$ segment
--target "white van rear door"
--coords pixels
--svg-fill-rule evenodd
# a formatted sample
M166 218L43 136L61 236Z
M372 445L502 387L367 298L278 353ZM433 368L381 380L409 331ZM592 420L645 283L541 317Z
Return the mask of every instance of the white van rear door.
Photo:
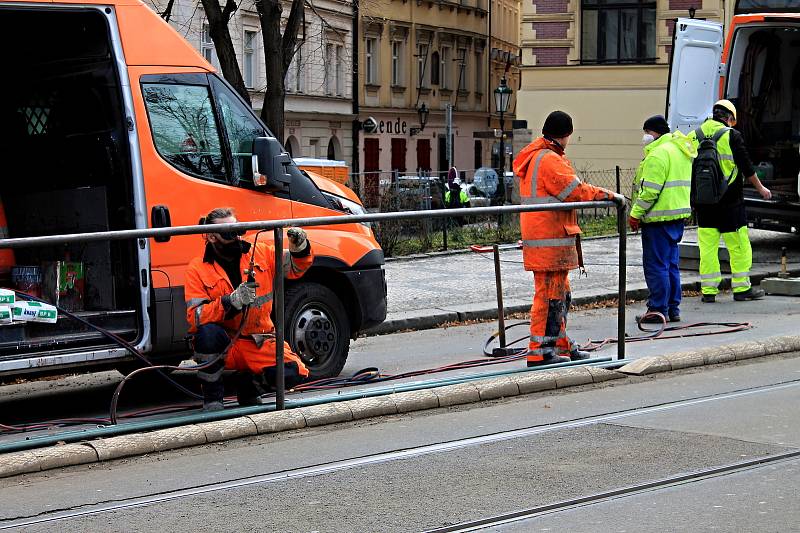
M724 41L722 24L703 20L680 18L676 23L667 99L667 117L671 128L687 133L694 129L710 116L712 106L719 98L720 64Z

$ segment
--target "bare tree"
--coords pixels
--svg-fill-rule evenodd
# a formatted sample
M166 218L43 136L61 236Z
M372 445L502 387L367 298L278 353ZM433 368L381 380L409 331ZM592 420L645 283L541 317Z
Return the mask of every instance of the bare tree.
M245 100L250 105L251 100L243 79L230 33L228 24L238 8L238 6L234 0L227 0L224 9L218 0L202 0L202 4L208 22L210 34L218 57L223 76ZM293 0L297 3L301 0ZM268 55L267 64L270 60ZM262 17L262 27L264 22Z
M284 132L285 77L298 47L298 35L301 23L304 17L305 4L304 0L292 0L289 17L281 34L281 25L283 6L281 0L256 0L255 5L260 18L264 47L266 83L266 90L261 112L261 118L276 137L282 140Z

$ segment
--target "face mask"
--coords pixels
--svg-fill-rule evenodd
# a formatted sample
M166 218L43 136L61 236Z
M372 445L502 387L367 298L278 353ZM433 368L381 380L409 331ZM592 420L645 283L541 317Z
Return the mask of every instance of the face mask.
M642 138L642 142L643 146L645 146L651 143L655 140L654 136L650 134L644 134Z
M225 259L237 259L242 253L241 241L237 239L237 240L225 243L215 242L213 245L214 249L219 256Z

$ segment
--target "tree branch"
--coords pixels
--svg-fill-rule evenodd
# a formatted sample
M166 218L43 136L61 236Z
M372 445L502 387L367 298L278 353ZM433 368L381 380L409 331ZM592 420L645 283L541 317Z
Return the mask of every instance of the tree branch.
M284 31L281 46L282 69L284 77L290 65L295 52L297 43L300 26L304 16L304 10L305 4L304 0L293 0L290 13Z

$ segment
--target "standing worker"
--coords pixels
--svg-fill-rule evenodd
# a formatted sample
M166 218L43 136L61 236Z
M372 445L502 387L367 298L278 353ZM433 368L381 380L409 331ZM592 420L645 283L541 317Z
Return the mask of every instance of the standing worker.
M644 157L637 170L634 185L634 193L629 222L632 231L642 229L643 268L649 293L647 314L636 319L645 323L662 323L661 318L653 313L659 313L673 323L680 321L681 286L679 264L679 243L683 236L685 220L691 216L690 197L692 162L697 153L691 141L679 131L672 133L664 116L658 115L647 119L643 126Z
M445 193L445 206L448 208L464 208L470 206L469 198L466 192L461 187L461 182L459 178L455 178L449 186L447 191Z
M744 200L743 187L745 177L765 200L771 199L771 191L763 186L756 174L740 133L735 129L737 110L729 100L720 100L714 104L711 117L688 135L696 148L701 145L701 141L708 139L715 141L719 168L727 183L727 189L716 204L693 204L697 215L702 301L706 303L714 303L722 278L718 256L719 240L721 235L729 252L732 277L731 285L735 301L755 300L764 297L764 290L752 288L749 276L752 263L752 251L749 239ZM705 159L702 146L694 165ZM694 192L697 188L697 175L695 170L692 177Z
M211 232L204 235L206 243L204 256L191 260L186 273L185 292L189 332L194 335L194 360L202 364L218 359L217 363L197 372L202 384L204 411L222 410L224 388L222 373L224 369L237 370L237 397L240 405L258 404L259 384L275 387L276 347L273 322L270 317L273 296L272 291L275 267L273 245L264 243L253 244L240 238L240 234L229 232ZM313 255L305 231L299 228L289 228L288 233L289 252L284 252L284 274L287 279L298 279L311 266ZM285 382L289 389L310 374L301 359L284 342ZM211 225L238 222L232 208L218 208L211 211L200 223Z
M580 231L575 210L563 211L546 211L521 213L520 220L523 243L524 269L534 272L534 297L531 312L530 340L527 361L528 367L588 358L590 354L579 350L577 345L566 334L567 316L571 301L568 272L579 266L577 244ZM526 204L604 200L611 200L615 195L610 191L580 182L564 153L573 132L572 119L566 112L554 111L546 118L542 131L543 135L524 148L514 160L513 170L520 178L521 203Z

